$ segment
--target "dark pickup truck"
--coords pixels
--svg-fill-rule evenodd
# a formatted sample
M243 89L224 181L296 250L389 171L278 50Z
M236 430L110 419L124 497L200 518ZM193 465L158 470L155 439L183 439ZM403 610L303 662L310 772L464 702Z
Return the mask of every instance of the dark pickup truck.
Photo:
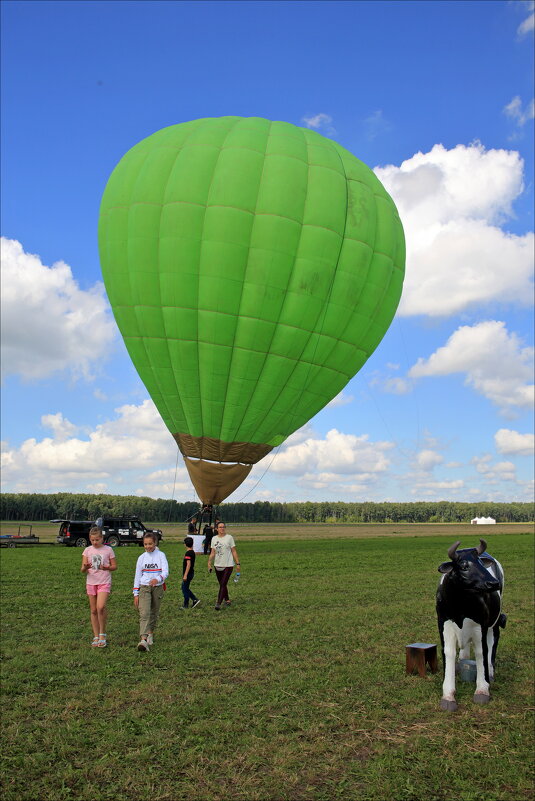
M156 534L158 544L163 536L161 530L147 529L138 516L104 516L94 521L88 521L57 519L49 522L59 523L60 527L56 542L61 544L86 548L89 544L89 532L91 527L97 525L103 529L104 543L116 548L121 545L134 543L143 546L143 535L147 532Z

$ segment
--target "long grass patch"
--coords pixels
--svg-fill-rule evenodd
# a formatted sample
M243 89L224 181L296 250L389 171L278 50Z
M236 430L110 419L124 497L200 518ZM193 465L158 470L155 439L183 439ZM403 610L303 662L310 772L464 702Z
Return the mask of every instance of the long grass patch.
M504 605L509 620L500 642L491 703L483 708L472 703L473 685L458 681L459 711L450 715L439 710L442 675L405 676L405 645L414 641L438 642L434 604L438 564L447 558L445 536L258 540L242 541L236 531L242 566L241 582L229 585L233 606L216 613L217 581L206 572L205 557L199 556L193 589L203 602L193 611L181 612L180 575L183 548L176 542L162 545L172 567L154 646L148 654L136 652L138 622L130 594L138 548L119 548L109 607L108 649L92 649L88 607L79 549L54 547L2 550L2 664L3 684L2 775L4 799L87 800L111 799L217 801L325 801L329 799L513 801L533 795L533 596L533 538L529 533L487 534L490 551L503 563L506 574Z

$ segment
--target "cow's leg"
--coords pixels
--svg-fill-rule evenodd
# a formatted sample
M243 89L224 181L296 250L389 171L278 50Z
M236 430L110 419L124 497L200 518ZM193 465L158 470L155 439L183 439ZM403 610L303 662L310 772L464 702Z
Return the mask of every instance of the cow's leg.
M490 681L493 682L495 673L495 665L496 655L498 644L500 637L500 626L499 621L489 632L488 637L493 640L490 646L489 644L489 671Z
M487 659L489 679L490 684L494 681L494 669L496 650L499 637L499 628L497 624L494 628L488 630L487 635L487 653L488 651Z
M460 659L470 659L471 651L471 631L466 622L463 626L460 630L459 638L459 651L456 663L456 673L460 673Z
M476 681L476 690L473 699L475 703L482 704L488 703L490 696L488 678L488 667L486 670L489 651L487 645L487 628L479 626L474 624L473 631L473 639L476 662L476 668L477 672Z
M442 690L442 698L440 704L441 709L448 711L454 711L458 708L455 699L455 662L458 636L456 632L460 631L454 622L447 619L443 626L443 647L444 669L444 678Z

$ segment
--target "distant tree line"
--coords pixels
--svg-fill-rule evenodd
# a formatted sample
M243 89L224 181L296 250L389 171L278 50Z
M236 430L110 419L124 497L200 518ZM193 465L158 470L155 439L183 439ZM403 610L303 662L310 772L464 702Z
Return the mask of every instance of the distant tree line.
M218 508L218 517L236 523L430 523L465 523L476 517L493 517L498 522L533 522L535 515L535 503L494 503L490 502L470 503L440 501L375 503L371 502L305 502L285 503L259 501L252 503L223 503ZM0 519L5 521L18 520L46 521L57 518L93 520L103 515L139 515L143 521L174 523L186 521L200 510L197 502L184 502L146 497L63 493L45 494L7 493L0 496Z

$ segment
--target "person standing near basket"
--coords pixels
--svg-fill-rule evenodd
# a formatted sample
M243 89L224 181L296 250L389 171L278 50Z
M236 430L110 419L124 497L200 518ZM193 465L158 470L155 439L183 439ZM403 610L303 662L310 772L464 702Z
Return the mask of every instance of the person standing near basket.
M212 538L210 554L208 560L208 570L212 573L212 562L214 565L216 574L219 584L219 592L217 601L215 607L216 610L220 610L223 603L227 606L230 606L231 602L228 595L227 585L233 570L234 565L240 567L239 558L232 535L226 533L226 527L224 522L218 521L216 532Z

